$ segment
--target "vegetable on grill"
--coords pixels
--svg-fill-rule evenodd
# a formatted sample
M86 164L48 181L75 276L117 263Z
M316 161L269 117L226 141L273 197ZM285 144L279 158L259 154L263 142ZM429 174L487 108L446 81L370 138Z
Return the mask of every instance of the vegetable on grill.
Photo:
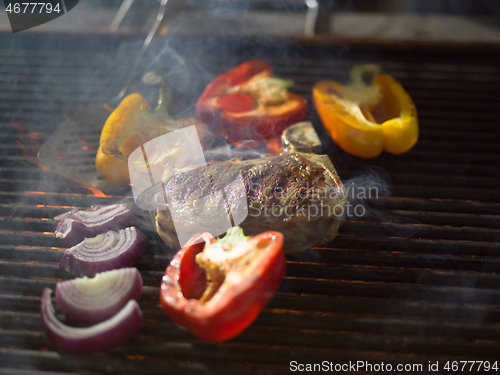
M316 83L312 93L314 104L324 126L336 144L345 151L362 158L372 158L378 156L383 150L393 154L401 154L406 152L414 146L418 139L418 124L416 108L411 98L397 81L392 77L386 74L382 74L382 68L375 64L366 64L353 67L351 71L351 80L346 86L337 82L324 80ZM364 82L366 75L372 78L369 85Z
M273 77L272 67L265 61L256 59L247 61L228 71L218 76L205 88L196 105L196 112L199 119L207 124L215 134L226 136L231 143L241 147L253 147L268 143L273 143L287 126L305 119L308 113L308 105L305 99L299 95L288 92L294 83L290 80Z
M148 104L145 98L137 93L133 93L124 98L117 108L111 113L104 126L101 133L100 144L95 161L96 170L103 179L112 184L121 185L130 184L130 172L134 173L139 169L140 173L147 177L149 168L159 165L163 167L165 162L168 166L168 154L175 151L164 147L161 141L157 144L152 141L161 136L176 130L195 125L201 145L204 145L206 133L206 125L193 118L173 119L168 111L170 106L171 92L170 87L164 82L162 77L153 72L149 72L142 78L146 84L159 86L158 105L153 111L148 111ZM140 153L141 159L139 163L129 165L129 157L137 148L141 148ZM152 148L157 150L152 153Z
M282 249L284 238L280 232L266 232L250 238L243 235L243 231L238 227L232 227L223 239L216 240L211 234L205 233L193 236L175 256L168 267L161 282L160 301L165 312L178 324L189 327L195 335L205 340L220 341L227 340L239 334L253 322L277 290L285 274L286 262Z
M81 242L84 238L93 237L109 230L123 228L129 226L134 222L135 216L133 212L133 205L128 203L117 204L105 206L101 205L93 205L90 209L79 211L72 211L67 213L60 221L56 229L56 238L70 245L75 245Z
M125 97L115 110L111 114L108 118L101 132L100 147L103 153L107 155L113 155L119 158L126 159L118 148L128 139L139 132L139 119L141 115L146 113L149 108L147 100L140 94L136 93L132 93Z
M117 313L109 319L95 325L88 327L72 327L64 324L57 319L54 308L51 301L51 289L45 288L42 294L41 305L41 318L42 326L49 339L57 348L70 353L91 353L112 348L113 347L125 343L138 334L142 325L142 312L136 300L132 299Z
M80 243L65 251L60 261L59 266L64 270L77 276L86 276L91 277L100 272L127 267L134 265L144 253L146 245L146 239L140 230L134 227L122 229L118 232L110 231L98 235L92 238L86 238Z
M56 283L55 294L58 306L63 314L71 320L78 323L91 324L98 323L110 318L125 306L129 300L133 299L138 301L142 294L143 281L141 276L136 268L120 268L122 269L108 271L96 274L93 278L83 277Z
M105 154L102 150L101 145L99 148L96 157L95 165L98 173L105 181L115 185L121 185L128 184L130 181L128 161L128 156L136 149L151 139L145 132L139 132L131 136L119 146L119 150L123 157L119 157L114 155Z
M96 156L95 165L100 176L109 183L117 185L127 184L130 182L128 162L128 158L133 151L147 142L171 129L163 123L172 119L168 112L171 96L171 89L161 76L152 71L143 76L142 81L150 86L159 86L158 102L153 114L148 112L149 108L147 100L140 93L132 93L125 97L108 118L101 132L100 145Z

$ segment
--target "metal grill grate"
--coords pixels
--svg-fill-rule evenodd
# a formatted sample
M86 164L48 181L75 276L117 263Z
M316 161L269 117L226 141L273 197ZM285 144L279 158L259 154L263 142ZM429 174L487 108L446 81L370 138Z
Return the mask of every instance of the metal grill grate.
M312 85L321 78L344 80L352 63L379 60L390 74L396 77L413 97L419 113L421 134L419 142L411 152L400 156L385 155L373 160L362 160L343 153L327 140L328 151L343 181L357 176L365 165L375 166L382 177L391 179L392 196L377 200L377 208L387 215L384 220L347 221L341 228L339 237L326 246L288 257L287 274L279 292L250 329L228 343L216 344L199 341L186 330L169 321L157 303L160 278L172 255L153 232L146 255L137 263L146 284L141 302L145 320L139 339L110 351L84 357L56 352L41 329L39 314L40 297L43 287L54 287L56 282L71 277L57 266L64 249L53 233L57 223L51 218L74 207L107 204L128 198L124 196L97 196L83 186L78 186L36 165L35 152L61 121L64 112L106 99L121 86L110 81L117 40L106 41L101 50L74 50L72 40L63 42L54 36L56 48L49 53L40 49L0 49L0 352L1 374L119 373L136 374L193 373L288 373L290 360L305 363L368 361L372 363L422 363L453 360L498 360L500 338L500 186L498 110L500 70L496 49L486 53L470 48L437 49L430 47L381 46L377 48L362 46L347 47L321 43L311 46L277 40L279 49L264 41L236 40L224 45L221 41L185 38L170 46L186 52L190 46L196 53L190 57L200 69L194 75L199 81L192 91L178 95L191 104L211 76L249 57L266 57L279 76L294 78L297 92L309 98ZM321 133L319 120L313 112L310 116ZM231 55L222 59L220 48Z

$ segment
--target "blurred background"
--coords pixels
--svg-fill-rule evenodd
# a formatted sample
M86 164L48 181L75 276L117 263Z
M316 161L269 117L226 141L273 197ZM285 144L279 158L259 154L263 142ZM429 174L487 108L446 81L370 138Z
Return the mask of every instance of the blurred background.
M500 2L485 0L234 0L169 0L168 9L169 32L183 34L224 34L286 36L327 36L339 38L428 41L496 43L500 42ZM83 0L67 15L35 28L30 32L107 33L137 34L146 33L156 14L159 0ZM0 31L10 31L7 15L2 1L0 8Z

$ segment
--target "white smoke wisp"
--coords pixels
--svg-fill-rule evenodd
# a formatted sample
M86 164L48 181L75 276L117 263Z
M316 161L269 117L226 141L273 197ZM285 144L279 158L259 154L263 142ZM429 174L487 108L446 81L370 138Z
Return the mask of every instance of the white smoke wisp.
M418 230L411 224L421 224L420 222L412 218L393 215L385 212L378 208L384 200L391 197L392 193L392 181L389 173L381 167L369 166L364 166L360 170L358 175L344 182L348 203L353 209L354 215L347 215L346 220L351 221L367 221L394 224L403 224L404 228L396 236L404 238L410 237Z

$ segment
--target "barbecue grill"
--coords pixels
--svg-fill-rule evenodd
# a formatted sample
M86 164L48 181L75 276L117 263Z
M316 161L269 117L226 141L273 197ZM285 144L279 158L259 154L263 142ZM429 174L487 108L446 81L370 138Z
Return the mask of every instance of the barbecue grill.
M93 355L72 355L57 351L41 330L39 309L43 287L55 288L55 283L72 277L57 267L65 246L54 238L55 216L76 207L134 201L129 190L117 196L84 187L43 168L36 159L36 152L69 112L89 104L104 102L121 89L115 70L117 49L124 40L132 45L138 41L131 36L75 35L45 34L52 44L50 52L39 45L40 35L33 33L18 34L15 45L0 37L0 299L0 374L79 374L121 373L126 374L278 374L290 372L290 363L303 364L366 362L376 364L422 365L425 373L429 363L439 362L441 372L446 361L499 361L500 341L500 171L498 111L500 96L500 49L496 46L475 46L463 44L438 44L366 43L328 38L273 38L178 36L168 45L199 69L193 71L193 89L178 95L187 114L209 78L248 58L261 57L269 60L277 75L296 80L295 91L309 99L311 87L322 78L345 81L352 64L375 60L400 81L415 101L420 121L420 140L411 152L398 156L386 154L370 161L346 154L329 141L313 109L310 117L344 183L370 170L387 182L392 194L365 203L377 214L345 221L333 243L287 257L287 275L277 294L250 328L225 344L199 341L186 329L175 325L163 312L158 302L160 279L173 254L148 227L149 247L137 265L146 285L140 302L145 321L139 336L130 343ZM419 372L417 367L406 367L407 372Z

